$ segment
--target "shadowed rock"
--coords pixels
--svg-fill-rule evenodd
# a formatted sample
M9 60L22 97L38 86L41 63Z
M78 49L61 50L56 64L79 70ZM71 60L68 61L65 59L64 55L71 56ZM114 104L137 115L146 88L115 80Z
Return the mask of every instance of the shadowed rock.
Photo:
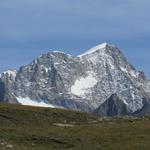
M100 115L111 116L126 115L128 111L127 112L127 108L125 104L117 95L118 94L112 94L110 98L107 100L99 107L94 111L94 114Z

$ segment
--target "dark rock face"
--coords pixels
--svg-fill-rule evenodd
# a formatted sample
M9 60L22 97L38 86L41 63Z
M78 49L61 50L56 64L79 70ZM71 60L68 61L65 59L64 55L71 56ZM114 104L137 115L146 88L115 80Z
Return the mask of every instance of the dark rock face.
M8 90L6 86L5 88L5 84L1 81L0 82L0 101L3 102L15 104L19 103L18 102L15 96L12 94L11 93L9 90L9 88Z
M82 111L87 112L93 111L101 106L104 114L114 114L118 115L124 114L133 113L143 108L143 98L150 99L150 81L146 79L144 73L138 71L130 64L117 47L105 43L95 47L91 49L85 53L77 57L69 55L59 51L49 52L32 61L30 64L22 66L18 71L7 71L0 74L1 87L0 91L0 95L1 101L6 102L13 103L19 102L19 98L28 98L34 101L38 102L42 102L60 107ZM109 97L114 93L116 93L120 99L113 100L113 99L108 101Z
M5 89L5 84L2 82L0 82L0 100L4 100L5 98L4 99Z
M143 98L143 107L132 114L130 115L137 116L141 116L139 117L144 116L150 115L150 100L148 100L145 98Z
M112 94L112 96L97 108L94 112L94 114L98 115L107 116L117 116L119 115L120 116L129 114L128 113L128 112L127 108L125 104L117 95L118 94Z

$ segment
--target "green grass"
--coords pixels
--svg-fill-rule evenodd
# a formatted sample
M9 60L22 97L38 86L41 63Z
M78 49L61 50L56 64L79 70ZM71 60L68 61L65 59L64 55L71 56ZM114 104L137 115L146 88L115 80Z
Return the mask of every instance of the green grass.
M89 114L66 110L42 108L29 107L14 105L0 104L0 150L10 149L15 150L150 150L150 122L149 118L126 118L128 117L120 118L103 118L90 115Z

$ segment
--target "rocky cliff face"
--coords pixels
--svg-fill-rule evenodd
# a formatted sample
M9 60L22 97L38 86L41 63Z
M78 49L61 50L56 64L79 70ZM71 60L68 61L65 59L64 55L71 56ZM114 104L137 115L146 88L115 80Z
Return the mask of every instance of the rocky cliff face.
M9 70L5 72L4 71L1 75L0 73L0 101L8 103L12 103L13 104L18 103L18 102L15 95L11 92L11 90L13 87L13 85L15 80L16 72L17 71Z
M112 94L111 97L98 107L93 113L97 115L108 116L115 116L128 115L128 112L126 104L116 95L118 94Z
M32 62L28 65L22 66L19 70L15 72L9 71L1 74L0 78L1 82L5 87L5 92L0 92L9 94L11 98L12 97L9 101L13 100L13 102L19 102L23 104L29 104L26 102L27 98L35 102L40 103L50 104L56 107L61 107L83 111L90 112L96 109L100 106L114 93L116 93L126 107L128 113L132 113L142 108L143 106L143 97L149 102L150 94L150 82L146 78L143 72L139 72L131 65L128 62L121 52L117 47L104 43L93 48L81 55L76 57L58 51L50 52L41 56ZM8 101L2 96L1 95L1 100Z

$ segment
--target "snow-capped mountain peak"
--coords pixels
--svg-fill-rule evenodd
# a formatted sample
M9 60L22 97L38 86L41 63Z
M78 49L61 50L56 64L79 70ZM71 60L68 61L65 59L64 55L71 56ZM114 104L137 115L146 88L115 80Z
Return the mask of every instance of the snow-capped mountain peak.
M94 53L101 50L101 49L105 49L109 46L110 47L116 47L112 45L107 43L103 43L101 44L100 44L90 49L84 53L78 56L79 57L80 57Z
M15 78L17 73L17 71L15 70L8 69L10 70L7 70L1 73L0 76L1 77L5 76L5 75L10 77Z
M45 103L51 106L55 106L78 110L83 111L90 112L102 105L113 93L117 94L126 106L128 112L134 112L142 108L143 104L143 98L150 99L150 83L143 74L145 73L140 73L129 63L125 57L117 47L107 43L103 43L92 48L83 54L77 57L66 54L63 52L57 51L49 52L40 56L29 64L21 67L17 72L8 71L3 73L0 78L0 99L4 102L19 102L23 104L30 103L37 106L37 104L42 106L46 104ZM18 100L17 98L21 98ZM34 103L32 102L34 99Z
M5 74L16 76L17 71L15 70L8 70L6 71L2 72Z

